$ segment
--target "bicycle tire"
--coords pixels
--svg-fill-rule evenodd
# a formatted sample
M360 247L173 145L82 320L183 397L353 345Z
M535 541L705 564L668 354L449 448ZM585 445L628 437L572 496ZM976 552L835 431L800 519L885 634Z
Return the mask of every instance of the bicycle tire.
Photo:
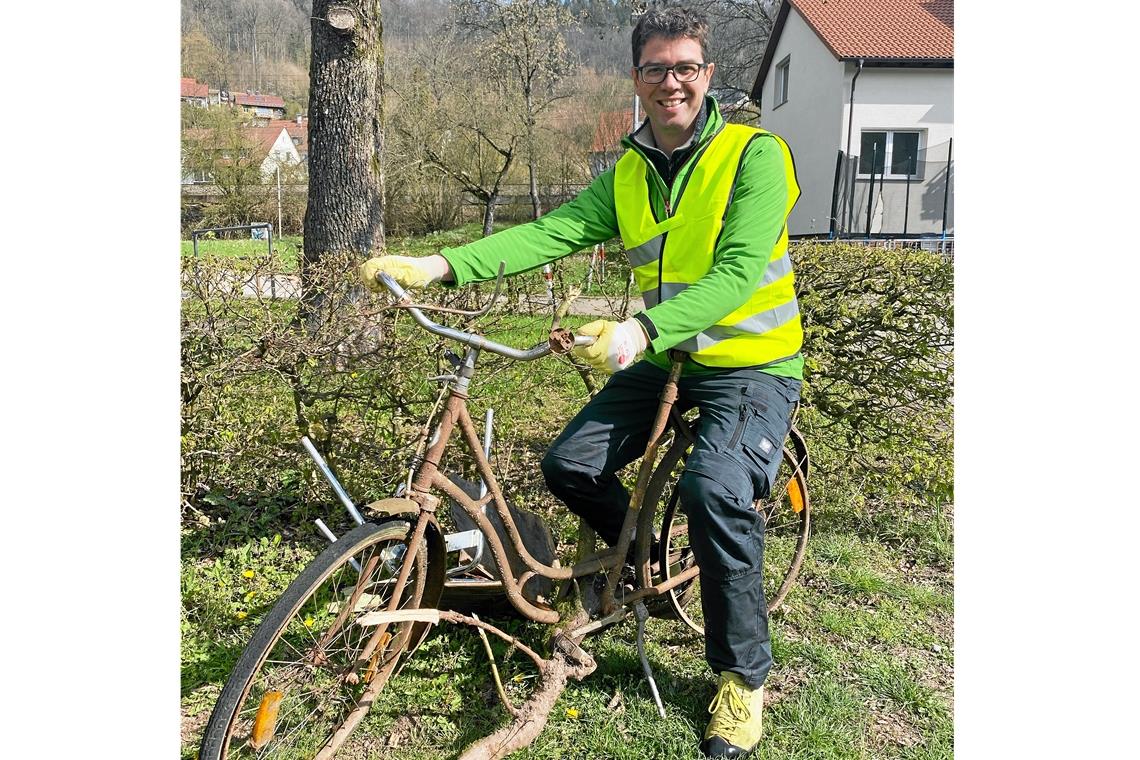
M810 533L810 502L806 480L806 457L797 454L793 448L784 446L779 474L769 497L755 502L754 506L763 513L765 521L765 555L763 575L768 612L772 613L783 604L800 571ZM647 489L647 503L659 504L664 500L658 559L661 570L661 580L667 580L685 566L687 543L687 526L682 522L676 485L679 474L675 469L687 450L684 444L677 443L664 456ZM675 618L679 619L697 633L704 634L703 625L692 617L688 610L697 589L698 577L694 582L665 592ZM793 508L793 502L799 502L799 510Z
M308 758L324 747L351 711L352 692L362 692L368 676L384 678L383 689L431 627L425 623L400 623L384 645L382 661L374 655L365 670L365 677L354 683L332 674L363 650L371 629L345 624L348 613L386 608L400 568L397 546L405 546L412 526L404 520L391 520L379 524L365 523L348 532L316 557L288 587L253 634L224 686L205 729L198 760L218 760L231 757L274 757L285 739L303 740L314 748ZM294 703L302 703L302 710L315 701L319 711L334 706L330 730L302 731L309 718L280 736L282 703L291 710ZM419 607L428 577L428 550L427 541L421 542L399 606L406 609ZM366 584L361 586L352 610L338 606L356 589L357 581L337 587L338 581L360 576L349 563L354 557L363 568L373 567ZM310 691L295 688L300 678L332 680L328 688L345 690L339 699L324 693L318 684ZM264 736L255 736L262 711L268 708L274 715L268 743L255 746ZM329 630L319 635L316 615L329 624ZM283 636L288 631L304 645L300 648ZM290 648L299 656L295 663L284 659ZM361 631L353 648L349 643L354 628ZM320 594L329 582L334 590L328 597ZM332 631L338 620L343 633ZM257 703L257 709L251 718L251 703ZM341 636L344 644L343 657L339 652ZM275 666L271 673L265 666L268 661ZM236 736L243 731L250 732L246 737ZM314 645L305 651L310 639ZM254 690L255 680L262 687ZM319 703L329 697L330 704Z

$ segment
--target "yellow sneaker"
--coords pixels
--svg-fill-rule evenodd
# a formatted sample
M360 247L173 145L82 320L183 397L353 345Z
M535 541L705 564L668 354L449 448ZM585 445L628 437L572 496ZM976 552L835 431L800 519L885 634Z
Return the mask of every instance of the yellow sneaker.
M737 673L721 672L718 690L708 709L712 716L705 733L701 749L707 758L741 758L747 756L759 742L762 732L763 687L754 690L749 688Z

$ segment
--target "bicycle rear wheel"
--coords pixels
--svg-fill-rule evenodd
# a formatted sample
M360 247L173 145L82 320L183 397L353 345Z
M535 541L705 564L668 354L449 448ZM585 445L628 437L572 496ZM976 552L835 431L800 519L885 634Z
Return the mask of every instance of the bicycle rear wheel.
M318 556L287 588L248 643L221 693L206 728L198 760L219 760L223 758L302 758L329 757L368 710L359 703L367 688L374 692L383 688L428 630L428 624L405 622L388 627L357 624L364 613L387 609L394 593L412 527L407 521L397 520L379 524L365 523L348 532ZM419 608L428 576L427 541L421 541L406 582L400 589L399 609Z
M810 503L807 490L805 460L791 447L785 445L779 471L768 498L755 501L754 505L765 519L763 585L769 613L775 611L783 603L801 568L810 529ZM664 504L663 511L659 557L662 580L668 580L693 563L691 547L689 543L687 518L680 508L676 484L683 468L682 455L671 452L662 460L648 494L656 500L650 503ZM691 604L697 593L698 580L666 592L674 615L695 631L704 634L703 621L699 604Z

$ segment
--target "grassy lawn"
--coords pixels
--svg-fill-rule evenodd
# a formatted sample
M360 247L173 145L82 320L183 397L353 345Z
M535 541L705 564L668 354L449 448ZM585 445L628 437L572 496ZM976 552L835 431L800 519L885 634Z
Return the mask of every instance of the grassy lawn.
M222 257L240 259L262 259L269 255L268 241L247 239L204 239L200 237L198 241L198 255L206 257ZM301 236L293 236L275 237L273 241L275 269L282 272L297 272L301 246ZM180 255L185 258L194 256L193 240L182 240L180 246Z
M770 623L775 665L768 679L761 758L951 758L953 753L953 507L907 487L888 492L865 488L850 472L836 466L814 470L810 485L813 532L799 580ZM319 515L340 535L350 526L342 508L303 456L269 482L304 481L305 487L288 494L250 476L242 494L207 492L182 513L182 758L195 758L202 730L224 681L254 628L292 578L327 544L310 522ZM517 758L695 758L716 679L703 660L703 641L677 621L651 619L647 625L648 653L668 715L660 720L638 660L632 619L585 641L599 666L593 675L565 689L543 734ZM497 699L481 641L466 629L438 627L379 699L338 758L436 758L457 756L465 746L509 721ZM545 447L587 397L580 378L563 360L551 358L524 365L486 355L472 387L471 414L478 422L489 405L496 409L495 467L510 501L547 518L566 562L576 535L575 522L545 489L537 464ZM230 392L249 408L218 406L219 427L265 429L295 449L289 396L252 373ZM483 332L510 345L529 346L546 336L548 316L490 317ZM346 487L359 500L388 494L400 475L374 465L354 469L343 463ZM390 253L423 255L479 237L476 224L428 238L389 240ZM520 702L535 680L529 661L498 646L495 654L509 691ZM412 378L436 373L439 345L426 340L406 367ZM548 628L501 617L494 621L541 650ZM580 253L559 263L566 285L584 283L589 256ZM603 289L622 287L628 272L614 249ZM434 385L425 382L412 416L424 414L434 396ZM518 287L536 294L544 287L540 273L518 277ZM811 413L801 419L811 446ZM196 444L226 450L221 439ZM407 320L395 323L398 331L414 329ZM590 318L567 317L568 327ZM266 461L261 470L285 465Z
M836 527L830 517L844 508L842 504L816 501L815 529L801 579L771 623L775 666L768 680L762 758L950 758L952 754L953 612L951 573L941 562L931 562L915 543L890 548L873 534L857 535ZM667 721L659 720L637 657L632 620L586 641L599 669L582 683L571 683L559 701L547 728L531 748L516 755L529 758L694 758L715 682L703 660L701 639L677 622L653 619L647 625L648 652L667 711ZM456 756L467 744L507 721L497 702L482 646L474 634L446 627L436 631L382 696L354 738L355 749L343 757L439 758ZM259 614L321 545L314 540L284 541L263 537L236 543L212 559L200 559L192 532L184 543L183 603L197 613L183 624L183 708L186 727L200 726ZM525 658L504 659L501 647L497 653L505 682L522 692L533 675ZM928 516L912 516L897 526L937 541L938 511ZM543 641L544 626L499 620L500 624L537 646ZM554 507L547 501L529 505L545 512ZM184 757L194 757L193 740L184 747Z

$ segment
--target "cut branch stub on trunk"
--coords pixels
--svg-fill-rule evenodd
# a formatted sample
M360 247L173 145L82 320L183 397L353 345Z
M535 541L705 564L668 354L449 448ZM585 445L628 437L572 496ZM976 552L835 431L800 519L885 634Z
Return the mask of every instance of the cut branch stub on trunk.
M328 10L326 19L330 26L342 33L350 33L353 28L356 24L356 16L352 9L346 6L340 5L331 5Z

